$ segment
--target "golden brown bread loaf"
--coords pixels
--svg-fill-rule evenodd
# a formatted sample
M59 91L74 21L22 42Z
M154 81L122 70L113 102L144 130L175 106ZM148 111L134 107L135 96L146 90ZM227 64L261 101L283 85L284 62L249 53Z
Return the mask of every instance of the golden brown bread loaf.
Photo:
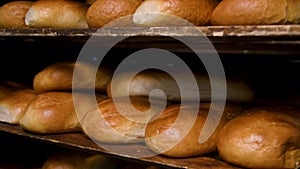
M212 15L211 20L211 25L261 25L266 24L264 25L277 24L294 24L300 23L300 0L263 0L265 1L259 0L222 0L219 4L215 9Z
M87 89L93 87L93 79L95 82L95 90L103 92L106 92L106 87L108 83L111 79L112 71L108 68L101 67L98 71L96 75L95 80L92 73L94 68L88 64L81 62L58 62L50 65L36 74L33 81L33 87L35 91L39 93L43 92L54 91L64 91L68 90L69 91L73 89ZM74 70L76 64L77 66L77 70L81 73L76 74L77 78L73 80Z
M4 4L0 9L0 27L7 28L26 28L27 26L25 23L25 17L27 13L27 12L33 3L32 1L12 1Z
M97 155L95 155L83 152L77 151L62 151L60 152L56 152L49 156L43 164L41 169L102 169L100 168L107 169L112 169L117 168L116 160L113 159L107 156Z
M25 22L27 26L32 27L36 27L59 28L88 28L85 16L86 16L86 12L88 8L88 5L84 3L70 0L55 0L57 1L49 0L39 0L35 1L29 9L25 17Z
M96 97L96 103L92 102L95 97L81 93L63 92L46 92L37 95L30 103L27 107L23 116L20 120L19 123L22 128L27 131L35 133L47 134L58 133L62 133L74 131L81 131L80 120L84 117L86 112L96 107L98 101L102 100L102 97ZM73 95L77 95L75 103L73 97Z
M89 8L86 15L87 22L90 28L98 28L102 27L111 22L125 16L132 15L135 11L138 6L144 1L142 0L98 0L92 4Z
M33 90L29 89L22 89L24 90L19 90L12 93L1 99L0 100L0 121L12 124L19 124L19 120L21 119L24 114L26 108L30 101L36 97L36 93Z
M87 136L94 140L98 142L107 143L124 143L139 142L143 142L145 131L145 127L148 121L159 111L155 109L155 105L149 110L150 106L150 102L146 98L140 97L131 97L131 103L126 102L126 98L122 98L108 99L98 103L98 108L94 110L88 112L82 121L82 125L83 131ZM114 106L117 105L118 107Z
M217 147L219 153L222 159L234 164L249 168L294 168L300 164L300 113L299 109L287 108L282 107L280 108L255 108L247 111L242 115L239 116L227 123L218 136Z
M44 133L42 134L51 133L57 133L73 131L80 131L81 129L76 113L74 109L72 98L72 94L65 92L49 92L40 94L34 99L32 101L28 106L23 116L20 121L20 126L24 129L31 132L38 133Z
M190 23L196 25L209 25L210 21L211 15L216 6L217 6L218 2L217 0L159 0L145 0L137 9L135 13L133 18L133 22L137 25L142 26L157 26L180 25L181 20L186 20ZM182 19L177 22L176 17L178 17ZM175 17L171 17L170 15L177 16Z
M175 105L167 107L165 111L158 117L147 124L145 134L145 141L147 146L153 151L159 154L171 157L189 157L203 154L212 152L216 150L216 143L218 134L224 125L230 120L234 118L243 112L243 109L241 107L233 105L226 105L223 111L218 104L201 103L199 109L194 105ZM204 124L210 126L212 131L212 135L208 136L208 139L200 143L200 134L203 128L204 128ZM216 121L217 117L221 112L220 121ZM214 113L212 117L208 119L209 110L211 114ZM216 130L213 129L213 125L216 125Z
M160 89L165 93L167 100L172 101L180 102L182 98L181 97L181 93L184 97L185 101L196 101L195 93L200 91L200 97L201 101L211 101L211 92L210 79L205 75L201 73L195 73L195 78L197 82L198 86L192 86L191 82L189 77L188 79L186 74L179 72L176 74L176 78L182 83L182 92L176 82L170 75L166 73L161 71L153 70L148 69L139 73L130 81L131 72L127 72L121 73L113 77L114 89L112 89L112 82L109 83L107 87L107 94L110 98L115 97L126 97L129 89L129 96L148 96L151 91L155 89ZM249 85L241 81L226 79L227 87L227 101L242 102L252 102L254 95L253 91ZM214 79L217 85L221 85L226 82L219 79ZM157 94L153 94L154 97L161 98L161 96ZM223 98L218 95L215 99L220 100Z

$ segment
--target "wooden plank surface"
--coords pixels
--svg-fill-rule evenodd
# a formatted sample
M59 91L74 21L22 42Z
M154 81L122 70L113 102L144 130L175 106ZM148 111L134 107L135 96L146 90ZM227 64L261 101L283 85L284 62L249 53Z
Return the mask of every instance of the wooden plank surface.
M92 29L75 29L41 28L5 29L0 29L0 40L4 43L11 42L16 44L17 42L31 44L48 45L46 44L67 45L77 44L83 45L91 36L103 38L123 37L131 37L126 44L122 44L117 47L122 48L140 48L154 47L158 44L163 45L171 51L176 52L192 52L182 47L176 40L164 37L182 37L191 38L187 40L198 48L202 44L196 41L199 36L199 31L195 31L195 29L200 30L209 40L219 54L264 54L281 56L284 55L300 55L300 25L259 25L257 26L214 26L192 27L132 27L114 28ZM96 41L94 44L100 46L105 44ZM194 52L203 52L202 48Z
M83 29L69 28L12 28L6 29L4 28L0 29L0 36L56 36L93 36L91 35L100 36L133 36L137 35L148 36L155 36L159 35L174 36L198 36L199 32L195 32L196 29L203 33L205 36L214 37L223 37L236 36L240 37L245 36L263 36L267 37L274 36L272 37L285 36L300 36L300 25L253 25L251 26L205 26L191 27L187 26L179 27L123 27L101 28L98 29L94 28Z
M139 158L135 156L126 154L121 154L107 151L95 143L83 134L81 133L75 133L55 134L43 135L35 134L24 131L17 125L12 125L4 123L0 123L0 131L5 132L24 137L37 141L41 141L47 144L54 144L60 146L92 152L111 156L117 158L125 160L129 160L135 162L163 167L170 168L183 168L190 169L203 168L212 169L225 168L234 169L238 168L223 161L214 153L206 156L192 157L194 158L177 159L160 156L159 155L143 158ZM133 153L146 153L150 151L145 145L141 144L122 144L120 145L115 145L115 148L122 149L126 149L126 152ZM0 139L5 139L4 137Z

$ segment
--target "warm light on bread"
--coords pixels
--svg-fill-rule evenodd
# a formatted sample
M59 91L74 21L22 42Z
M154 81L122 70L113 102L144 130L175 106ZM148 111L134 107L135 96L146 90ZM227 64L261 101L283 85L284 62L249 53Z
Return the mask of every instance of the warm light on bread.
M58 28L88 28L85 16L86 16L86 12L88 8L87 4L81 2L69 0L55 0L57 1L49 0L40 0L34 2L28 11L26 15L25 20L26 25L30 27L34 27L39 28L37 27Z
M33 3L32 1L12 1L3 5L0 9L0 27L7 28L26 28L27 26L25 23L25 17L27 13L27 12Z
M30 101L36 97L36 93L33 90L29 89L22 89L24 90L20 90L13 92L0 100L0 121L5 122L11 124L19 124L19 120L21 119L24 114L26 108Z
M46 92L37 95L30 103L27 107L23 116L20 120L19 123L22 128L27 131L35 133L47 134L60 133L70 132L77 131L81 131L81 127L80 122L81 120L89 110L93 109L97 106L97 102L103 100L105 97L87 95L82 93L62 92Z
M150 111L150 103L147 98L139 97L132 97L130 103L126 102L127 98L122 98L108 99L98 103L98 108L94 110L89 111L84 118L81 123L84 133L88 136L95 141L102 143L122 143L143 142L145 134L145 128L148 121L156 114L158 109L154 109L155 104Z
M300 0L263 0L265 1L259 0L222 0L219 4L215 9L212 15L211 22L212 25L261 25L266 24L264 25L277 24L295 24L300 23Z
M218 134L222 128L228 121L237 116L243 112L243 108L236 106L225 106L224 110L217 104L201 103L199 109L194 105L174 105L169 107L158 117L152 121L148 123L146 127L145 140L147 146L153 151L159 154L171 157L189 157L199 155L201 155L212 152L216 150L216 143ZM201 141L200 138L200 134L205 125L209 125L212 133L207 140ZM214 113L213 118L208 118L209 111L213 111L209 113ZM220 113L220 121L216 121L217 117ZM217 126L214 130L213 125ZM204 133L202 134L206 135L209 133Z
M121 18L121 17L125 17L133 14L138 6L144 1L142 0L98 0L92 4L89 8L86 15L87 20L89 27L94 28L99 28L104 26L109 23Z
M164 92L164 94L167 100L179 102L184 100L185 101L192 102L197 101L197 97L194 95L200 92L200 97L201 101L211 101L211 97L212 99L210 80L207 75L200 72L194 74L197 85L192 85L192 78L188 78L186 73L178 72L176 75L177 81L170 75L164 72L156 70L149 69L144 71L140 72L131 80L131 72L124 72L114 76L112 81L108 84L107 89L107 94L110 98L115 97L124 97L129 95L132 96L149 96L149 93L155 89L158 89ZM227 87L226 100L236 102L252 102L254 95L253 91L249 85L244 82L231 79L227 79L226 81L216 78L211 77L217 85L222 85L227 83ZM153 96L161 99L165 99L159 94L153 94ZM215 98L217 100L223 100L219 93ZM180 90L178 82L179 80L181 83L181 90Z
M243 167L252 168L295 168L300 162L300 116L299 109L288 108L273 108L257 108L246 111L244 114L239 116L227 123L218 136L217 147L219 153L222 159L233 164L239 165Z
M145 0L137 9L135 13L133 18L133 22L137 25L142 26L162 26L187 24L185 23L180 23L184 20L190 23L196 25L210 25L210 18L213 11L216 6L217 6L218 2L217 0ZM181 18L182 20L175 18L177 17Z
M81 62L60 62L54 63L46 67L35 75L33 82L33 87L35 91L39 93L43 92L54 91L70 91L73 89L91 89L93 88L98 91L106 92L106 87L109 81L111 80L112 72L109 68L106 67L96 68L87 63ZM74 74L75 67L76 65L76 74ZM93 74L94 71L96 75ZM76 78L73 77L76 76Z

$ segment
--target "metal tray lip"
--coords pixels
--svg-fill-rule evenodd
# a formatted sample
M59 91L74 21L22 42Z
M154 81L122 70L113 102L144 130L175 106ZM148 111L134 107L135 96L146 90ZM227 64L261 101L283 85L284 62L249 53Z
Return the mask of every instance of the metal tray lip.
M158 36L156 32L160 32L160 35L173 36L190 36L192 37L199 34L192 32L189 26L184 26L178 27L172 26L174 27L126 27L96 28L47 28L0 28L0 36L30 36L37 37L41 36L52 37L66 37L64 36L70 37L95 36L132 36L136 35L149 36ZM258 36L267 37L293 36L300 37L300 24L294 25L248 25L226 26L197 26L196 28L200 30L205 36L214 37L254 37ZM179 32L177 34L169 34L170 30Z

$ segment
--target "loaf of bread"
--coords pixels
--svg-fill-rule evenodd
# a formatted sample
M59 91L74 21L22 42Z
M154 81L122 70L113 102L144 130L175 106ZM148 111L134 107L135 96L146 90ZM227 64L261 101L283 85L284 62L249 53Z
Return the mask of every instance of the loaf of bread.
M267 0L263 1L259 0L222 0L213 12L211 19L211 24L214 25L259 25L282 24L295 24L300 23L300 0Z
M111 23L112 22L123 17L125 17L133 14L138 6L144 1L142 0L98 0L92 4L89 8L86 15L87 22L90 28L99 28ZM127 22L126 25L128 24Z
M41 169L102 169L100 168L107 169L116 169L117 165L116 160L107 156L90 154L80 151L73 151L70 150L66 151L62 151L56 152L50 155L43 164Z
M39 94L35 99L33 99L26 109L24 114L20 121L20 126L24 129L31 132L38 133L44 133L42 134L51 133L57 133L73 131L81 131L81 129L76 113L74 109L72 98L72 94L65 92L50 92L46 93Z
M86 12L88 8L88 5L82 2L75 1L69 0L39 0L35 1L29 9L25 17L25 24L29 27L33 27L38 28L36 27L57 28L88 28L86 17Z
M30 103L27 107L23 116L19 122L20 126L25 130L34 133L48 134L57 133L61 133L77 131L81 131L81 127L80 122L81 120L89 110L93 109L97 106L97 102L101 101L104 98L96 96L91 96L87 94L82 93L62 92L46 92L37 95ZM74 101L73 97L74 95L75 101Z
M192 25L209 25L210 21L211 15L216 6L217 6L218 2L217 0L158 0L145 0L137 9L133 17L133 21L135 25L142 26L166 26L173 25L171 26L186 25L187 23L183 21L185 20ZM181 18L176 20L176 17Z
M143 142L145 131L145 127L147 122L160 110L155 108L155 102L152 106L148 100L148 99L141 97L132 97L131 102L127 103L127 98L120 98L108 99L98 103L98 108L94 110L88 112L83 119L81 125L82 123L83 132L89 137L94 140L98 142L105 143L124 143Z
M299 108L297 109L290 107L270 107L268 108L254 108L237 117L226 124L219 134L217 144L218 151L221 158L228 162L248 168L296 168L296 166L300 164L300 114Z
M27 12L33 3L32 1L12 1L4 4L0 9L0 27L5 28L26 28L27 26L25 23L25 17L27 13Z
M0 100L0 121L12 124L19 124L19 120L21 119L24 114L26 108L30 101L36 97L36 93L33 90L29 89L22 89L24 90L20 90L13 92Z
M33 87L35 91L39 93L43 92L54 91L69 91L73 89L93 89L92 86L97 91L106 92L106 87L109 81L111 80L112 72L109 68L102 67L98 69L86 63L82 62L58 62L50 65L45 68L36 74L33 81ZM74 74L75 65L78 73ZM91 72L94 72L97 71L96 76ZM73 76L76 76L75 80Z
M182 85L181 87L182 91L180 89L174 78L173 78L168 74L164 72L156 70L152 70L148 69L139 73L131 80L131 72L124 72L114 76L113 81L109 83L107 87L107 93L110 98L115 97L127 97L129 91L129 96L148 96L150 92L156 89L162 90L165 94L166 98L170 101L180 102L182 98L186 101L197 101L197 96L196 98L195 93L200 92L200 97L201 101L211 101L211 90L210 79L205 75L201 73L195 73L194 75L197 82L198 86L191 86L192 78L188 78L186 74L179 72L175 75L179 82L180 81ZM217 85L227 84L227 101L242 102L249 102L253 100L254 95L253 91L249 85L244 82L240 81L227 79L226 81L215 78L214 81ZM224 99L219 94L214 97L218 100ZM159 98L163 98L159 93L157 94L154 93L153 96ZM112 89L112 85L114 88Z
M216 143L218 134L226 123L243 112L243 108L233 105L226 105L223 111L219 104L203 103L198 107L195 105L175 105L167 107L165 111L159 116L147 124L145 134L145 141L147 146L153 151L159 154L171 157L189 157L199 155L201 155L212 152L216 150ZM207 125L212 130L210 136L206 130L204 135L208 135L207 140L199 140L204 125ZM209 119L208 116L209 113L213 114ZM220 117L220 121L218 121L218 116ZM216 127L214 130L214 124Z

